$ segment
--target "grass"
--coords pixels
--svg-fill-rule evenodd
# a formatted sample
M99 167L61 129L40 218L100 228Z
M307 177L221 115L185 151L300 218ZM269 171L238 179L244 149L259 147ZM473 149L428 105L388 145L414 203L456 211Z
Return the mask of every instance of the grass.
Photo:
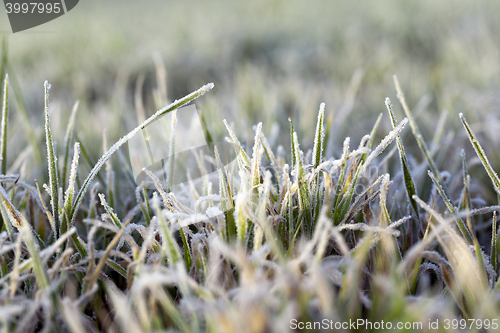
M368 318L372 321L427 323L429 319L478 318L491 322L499 314L496 293L498 284L496 215L493 224L490 255L485 254L470 224L467 228L462 221L478 214L496 214L498 206L458 209L444 192L441 183L429 169L433 187L426 202L419 197L401 137L408 118L397 124L390 100L385 100L393 129L371 150L378 124L362 140L358 148L352 151L347 139L340 159L325 157L324 104L320 106L312 150L308 155L302 152L297 133L292 128L290 162L271 149L260 122L256 128L251 161L235 133L227 123L228 134L238 153L237 170L224 169L216 148L214 153L218 161L220 194L215 196L192 181L190 185L197 195L167 192L156 176L146 169L157 188L155 192L136 190L138 203L125 216L119 216L102 193L98 194L103 212L99 219L93 210L86 198L98 171L125 142L152 121L204 94L213 86L208 85L160 110L113 145L97 162L83 183L77 185L80 143L74 142L74 152L64 197L50 202L56 205L50 213L35 192L18 185L16 175L2 175L3 228L9 233L2 233L2 272L0 280L2 308L10 315L2 315L2 330L30 330L85 331L136 329L146 331L174 328L184 332L231 331L246 322L249 331L285 330L293 319L316 322L329 317L342 321L354 318ZM44 84L48 169L51 186L46 187L52 199L62 192L57 180L58 164L51 135L48 82ZM384 173L376 177L367 175L369 165L383 171L388 159L379 159L395 139L400 153L404 181L394 184L394 175ZM468 136L496 189L498 177L465 118L459 115ZM389 188L399 186L415 214L403 214L388 202ZM38 229L56 217L63 223L42 236ZM434 210L440 197L453 215L447 216ZM205 198L222 200L217 204L199 201ZM229 174L235 172L239 175L239 181L230 181ZM236 228L228 235L227 223L235 223ZM70 134L75 120L73 116L66 132ZM20 315L27 308L29 321ZM84 223L91 229L73 228ZM264 166L263 150L270 165ZM412 225L424 227L425 235ZM42 220L33 225L33 215ZM441 304L438 312L432 304ZM175 198L181 195L183 204Z
M430 14L457 29L447 29L421 13L434 5L424 1L408 14L401 10L390 16L373 4L356 10L359 26L348 24L350 7L276 6L272 10L284 20L274 23L267 4L253 3L253 16L242 16L238 29L224 29L225 16L213 10L220 23L199 27L214 5L189 8L194 26L176 38L166 31L169 43L182 45L217 37L235 47L229 53L214 57L209 47L182 61L163 49L153 55L154 67L132 64L122 47L137 57L128 45L149 49L133 31L125 34L132 44L120 45L120 33L112 30L95 38L112 61L109 72L87 67L88 75L72 75L75 63L69 55L55 67L34 42L29 51L40 59L7 57L7 40L2 41L0 74L3 80L0 156L0 332L174 331L189 332L289 332L293 322L346 322L360 318L374 322L422 324L425 331L494 331L500 312L498 197L500 190L496 100L487 96L495 87L496 62L477 50L500 50L486 28L475 25L471 37L460 32L463 11L442 6ZM236 151L236 163L228 164L221 146L196 160L204 171L206 159L217 165L217 172L175 187L171 175L184 172L170 159L166 184L146 168L149 180L136 185L128 164L126 143L155 120L196 100L207 141L232 143ZM160 9L144 25L173 21L171 16ZM89 46L93 66L105 68L98 52ZM174 157L174 134L163 143ZM60 35L65 50L78 39ZM216 84L200 85L213 69ZM301 47L298 53L285 44L290 37ZM19 42L12 42L8 52L21 52ZM30 66L37 68L30 80L23 79ZM330 9L337 19L318 19ZM175 64L201 73L180 73ZM304 23L291 20L299 13L304 15ZM431 330L428 324L439 320L439 329ZM171 3L173 13L185 8ZM43 47L59 48L54 40ZM316 34L309 34L312 17ZM450 109L439 116L432 110ZM306 49L313 61L300 55ZM66 75L74 81L65 85ZM366 326L353 331L370 331Z

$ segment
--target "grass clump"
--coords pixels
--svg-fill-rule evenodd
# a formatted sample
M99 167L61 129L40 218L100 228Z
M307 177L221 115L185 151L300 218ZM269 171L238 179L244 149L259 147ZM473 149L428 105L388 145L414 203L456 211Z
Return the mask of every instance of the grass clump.
M116 170L116 164L107 164L123 144L158 118L191 102L214 87L210 84L162 108L111 146L93 166L81 183L80 158L83 142L73 142L77 136L76 103L67 127L60 165L49 117L49 83L45 83L45 128L51 212L47 209L43 195L16 175L6 173L8 94L6 78L2 118L2 169L0 193L2 204L2 232L0 236L0 323L2 331L153 331L172 330L186 332L277 332L289 330L293 322L342 322L364 318L373 322L400 323L422 323L425 330L430 320L479 319L492 330L499 312L497 205L474 207L468 198L471 179L464 160L464 186L459 207L452 199L450 175L437 172L445 167L434 160L396 81L397 90L406 116L399 124L390 100L385 99L392 129L378 137L382 116L378 117L371 132L364 136L355 150L351 148L351 138L345 138L342 151L335 151L325 130L326 111L325 103L320 105L311 148L301 142L291 120L289 153L269 142L266 136L267 124L259 122L253 133L253 147L245 147L235 130L224 120L227 136L237 152L236 163L225 166L216 145L209 156L199 158L213 160L219 170L198 180L190 178L186 186L174 191L172 178L167 178L167 189L149 169L144 170L151 180L120 196L129 199L126 208L104 194L96 181L100 170L106 163L108 176ZM468 137L492 181L495 190L500 193L500 181L485 153L464 117L460 115ZM420 163L405 149L402 135L408 122L424 158ZM491 233L477 230L477 217L493 213ZM390 171L391 157L397 148L401 170ZM123 192L129 180L124 177L116 182L116 193ZM171 162L168 166L169 174L184 172ZM175 152L174 135L166 144ZM443 202L450 214L440 212ZM69 165L70 146L74 157ZM217 194L212 184L220 185ZM147 190L153 184L157 190Z

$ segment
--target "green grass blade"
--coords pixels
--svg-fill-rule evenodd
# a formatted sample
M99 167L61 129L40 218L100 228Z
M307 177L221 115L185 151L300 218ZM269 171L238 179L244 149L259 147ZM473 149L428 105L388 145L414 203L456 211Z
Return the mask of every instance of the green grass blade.
M335 194L334 193L333 202L333 208L336 213L338 205L339 204L342 197L341 192L342 192L343 184L343 179L344 177L347 160L350 141L350 137L346 137L344 141L343 146L343 151L341 159L342 163L342 165Z
M0 149L0 170L1 174L6 174L7 166L7 136L8 114L8 76L6 73L5 77L3 95L2 116L1 120Z
M154 207L162 235L162 241L165 242L167 254L167 256L170 262L169 263L170 267L175 267L181 260L182 256L179 247L176 242L168 225L162 210L159 205L159 200L154 200Z
M293 170L295 167L296 145L295 147L294 135L295 131L294 130L293 121L291 117L289 118L290 126L291 145L291 166Z
M260 122L257 126L255 133L255 136L252 156L251 175L251 180L252 198L252 202L257 204L258 198L258 187L260 184L260 177L261 179L260 170L260 135L262 128L262 123Z
M490 255L490 260L495 272L498 272L498 268L497 253L496 248L497 250L497 218L496 211L493 212L492 229L492 237Z
M43 161L41 154L41 150L39 145L40 141L39 135L31 123L29 114L22 95L22 90L15 76L12 67L9 73L9 83L12 87L11 91L17 106L16 114L20 116L29 143L32 148L33 159L35 165L40 165Z
M109 202L111 206L116 208L115 193L115 180L112 162L111 158L106 161L105 166L105 174L106 180L105 184L106 188L106 194L108 198ZM103 141L103 152L106 152L108 150L107 141L107 129L105 128L102 133Z
M2 78L6 75L6 71L8 60L8 44L7 37L5 34L2 39L2 50L0 62L0 78Z
M314 167L318 167L321 162L322 158L324 144L323 139L324 141L324 121L325 103L321 103L320 108L318 113L318 117L316 129L314 142L312 159Z
M224 118L223 122L225 126L228 131L231 138L233 142L238 148L240 152L240 153L237 158L247 165L251 165L250 161L247 154L236 136L234 132L225 119Z
M73 107L72 111L66 130L64 142L64 150L63 163L62 176L63 188L66 188L66 180L69 158L70 148L71 142L74 136L74 126L76 118L76 114L79 106L79 101L76 101Z
M369 149L371 149L375 136L376 133L381 122L381 120L383 115L384 114L380 113L369 135L370 137L370 138L366 146ZM364 153L361 159L361 163L362 165L365 161L368 155L368 153Z
M177 111L174 111L172 115L171 130L171 134L169 144L168 168L167 179L167 193L171 191L172 191L173 187L174 176L175 154L175 130L177 122Z
M61 231L61 228L59 218L59 211L58 206L59 200L58 191L59 187L57 165L52 138L50 127L49 104L49 96L50 84L46 80L44 84L45 106L45 130L46 140L47 154L47 158L49 173L50 191L51 197L52 215L54 219L55 229L56 234L54 235L55 239L58 239Z
M415 213L417 219L419 219L418 206L413 197L417 193L416 187L410 172L409 165L400 136L399 134L396 139L402 167L403 171L404 179L407 195L409 199ZM397 123L395 115L392 109L392 105L390 99L386 98L385 104L389 113L393 129L397 126Z
M82 186L76 197L75 202L72 208L70 216L71 223L73 223L76 217L76 214L83 200L85 194L90 187L92 181L106 162L121 146L132 138L136 134L148 125L167 113L168 113L183 106L201 96L214 87L213 82L204 86L192 93L179 100L175 101L169 105L159 110L145 121L115 143L98 161L92 169L82 185Z
M65 198L63 206L63 212L60 219L61 221L61 234L64 234L69 228L68 223L69 215L71 212L71 208L73 203L73 199L75 191L76 178L77 174L78 166L80 151L80 146L77 141L74 146L74 154L71 166L70 175L67 188L65 194Z
M428 173L429 176L433 182L451 214L455 215L456 217L457 213L456 210L451 201L446 194L443 189L441 185L433 173L429 170ZM461 219L457 217L456 220L457 225L460 230L462 234L469 244L473 244L473 241L471 236L467 228Z
M40 289L44 290L49 287L49 280L46 271L38 254L39 250L33 237L34 231L21 213L15 208L10 199L10 197L2 186L0 186L0 195L3 206L5 209L11 224L17 228L21 232L33 262L33 270L37 280Z
M431 170L436 176L440 183L442 183L441 176L439 172L428 148L422 136L418 126L414 119L406 102L405 96L402 90L399 82L396 75L394 75L393 78L399 100L409 121L410 127L416 139L417 143L419 147L426 159Z
M499 177L492 167L483 149L470 127L462 113L458 114L466 131L470 141L474 149L485 169L492 182L496 192L500 195L500 181Z
M305 173L302 157L299 149L299 145L296 131L294 132L293 137L295 149L296 180L298 191L298 195L299 207L300 211L304 213L303 219L305 220L303 224L306 237L307 236L311 236L314 228L312 217L312 213L310 205L310 196L309 187Z
M120 229L122 228L122 224L120 221L113 208L107 203L103 194L99 193L98 195L102 206L104 207L107 213L110 217L114 224Z

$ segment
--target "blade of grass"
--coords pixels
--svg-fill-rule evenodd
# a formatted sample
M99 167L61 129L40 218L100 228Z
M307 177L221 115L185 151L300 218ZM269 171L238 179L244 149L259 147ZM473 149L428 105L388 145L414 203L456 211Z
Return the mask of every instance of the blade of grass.
M8 106L8 76L6 73L5 77L3 95L2 116L1 120L0 149L0 170L1 174L6 174L7 166L7 140Z
M495 190L500 196L500 181L499 177L492 167L483 149L470 127L462 113L460 113L459 116L466 131L470 141L474 149L485 169L493 184Z
M409 121L410 127L416 139L417 143L419 147L426 159L431 170L438 179L439 183L443 183L439 172L423 138L420 131L418 126L414 119L406 102L405 96L401 88L400 84L396 75L394 75L393 78L397 93L397 96Z
M66 188L66 175L68 167L69 155L70 145L72 140L74 136L73 134L76 115L79 105L79 101L76 101L73 107L72 111L66 130L64 142L64 152L63 161L62 178L63 185L62 183L63 188Z
M180 262L182 257L179 247L176 242L168 225L162 210L159 205L159 200L154 200L153 204L156 214L162 235L163 241L166 248L168 260L170 261L169 264L171 267L175 267Z
M468 229L467 228L461 219L457 217L457 212L451 201L446 194L443 189L441 185L438 181L434 174L429 170L428 173L429 176L433 182L451 214L456 217L456 221L457 225L460 230L462 234L469 244L473 244L473 241Z
M413 197L417 193L416 187L410 172L409 165L400 136L398 135L396 139L397 141L397 145L400 157L401 164L403 171L404 179L407 195L409 199L415 213L417 219L419 220L418 206ZM396 117L392 109L392 105L390 99L386 98L385 104L390 116L392 126L394 129L397 125Z
M291 145L291 163L292 171L295 167L295 163L296 149L294 140L293 133L295 133L293 123L293 121L291 117L288 119L290 123L290 127Z
M497 274L498 269L497 250L496 252L497 246L497 216L496 211L493 212L492 229L492 237L490 255L490 260L494 270Z
M34 232L22 214L15 208L10 199L10 197L2 186L0 186L0 194L2 202L11 223L21 232L33 262L33 269L38 284L41 290L46 290L49 286L49 281L47 273L38 254L39 250L34 240L33 235Z
M12 68L10 68L9 77L9 83L12 87L12 93L17 106L16 114L20 115L22 123L30 145L32 148L33 159L35 165L40 165L42 162L41 150L39 144L39 135L31 123L27 108L24 101L22 94L22 90L17 80L14 72Z
M106 183L105 181L106 189L106 194L111 206L116 208L115 195L114 196L115 190L115 180L112 162L111 158L106 161L105 166L105 171ZM102 133L103 141L103 152L106 152L108 150L107 141L107 128L104 128Z
M49 173L50 191L52 211L52 215L54 219L55 231L54 239L57 240L59 237L61 230L59 219L59 214L58 205L59 201L58 192L59 187L57 166L56 159L54 152L54 148L50 128L49 103L49 95L50 85L47 80L44 83L45 107L45 131L46 137L47 157Z
M174 178L175 152L175 132L177 121L177 111L173 111L171 123L171 133L169 145L168 167L168 171L167 176L168 182L167 193L172 191Z
M381 120L383 115L384 114L380 113L369 135L371 137L370 138L366 146L366 148L371 149L375 136L376 133L381 122ZM362 156L360 164L361 163L362 165L365 161L368 155L368 153L366 153Z
M312 159L314 167L317 168L321 162L322 158L323 151L324 129L324 121L325 103L321 103L320 108L318 113L318 117L316 129L314 142Z
M82 202L85 194L89 188L93 179L98 173L101 168L112 155L115 152L125 143L129 140L142 129L162 116L188 103L201 96L214 87L213 82L204 86L192 93L179 100L174 101L173 103L159 110L145 121L115 143L98 161L92 169L82 185L82 186L77 195L71 211L70 218L71 223L75 222L76 214Z
M315 169L318 167L322 160L323 156L324 140L325 136L324 131L324 121L325 103L321 103L319 109L313 149L312 161ZM322 202L321 198L320 187L320 183L321 173L318 174L313 181L311 190L314 194L314 215L315 217L319 216L320 211Z
M63 234L69 229L68 222L69 215L71 212L71 207L73 203L73 199L75 191L76 176L77 174L78 166L80 151L80 146L77 141L74 146L74 154L71 166L70 175L65 195L65 200L63 206L63 212L61 215L61 234Z
M302 225L304 226L304 232L307 237L311 236L314 229L312 218L312 213L310 205L310 197L309 186L306 177L302 158L301 153L299 149L299 145L296 131L294 132L293 137L295 149L296 182L298 190L298 195L299 207L300 211L304 213L303 219L306 219Z
M259 196L258 187L260 184L260 177L261 179L260 170L260 144L261 140L260 139L260 135L262 128L262 121L257 126L255 133L254 143L252 156L251 175L251 180L252 198L252 202L257 206Z
M4 35L2 39L2 51L0 63L0 78L2 78L6 75L6 71L8 60L8 45L7 36Z

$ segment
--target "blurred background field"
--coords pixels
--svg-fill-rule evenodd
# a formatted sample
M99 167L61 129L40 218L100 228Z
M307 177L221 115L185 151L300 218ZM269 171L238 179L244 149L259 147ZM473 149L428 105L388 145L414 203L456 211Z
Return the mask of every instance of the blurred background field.
M81 100L77 132L89 147L100 147L102 127L106 125L109 138L118 138L137 124L134 95L138 78L143 72L145 79L142 95L147 116L151 114L161 105L155 105L153 92L157 88L154 55L161 58L166 68L169 100L181 97L208 82L215 82L215 89L195 104L212 115L209 127L219 136L225 135L221 120L226 117L247 140L252 140L252 125L263 120L265 132L269 133L275 120L280 126L272 132L281 144L288 145L288 116L296 119L299 137L311 143L317 108L320 102L326 102L327 112L337 120L344 104L351 79L357 71L363 75L350 113L336 134L338 148L347 134L356 142L368 132L380 112L384 112L384 100L386 96L396 99L391 76L397 73L412 109L419 102L426 102L418 118L425 136L431 141L440 111L447 109L451 113L445 129L450 130L459 124L457 113L464 112L474 124L489 120L499 108L500 48L500 1L365 1L361 2L329 1L304 2L298 1L171 2L167 1L91 1L81 1L74 10L54 21L22 33L6 35L9 46L9 72L29 110L32 125L41 131L43 118L42 85L46 78L52 85L51 96L53 117L54 131L64 128L75 100ZM0 31L8 30L7 16L0 13ZM12 103L11 120L17 122L16 103ZM19 146L23 146L23 126L18 126ZM498 142L494 131L488 134L492 143ZM389 121L382 121L383 129L389 129ZM395 111L402 117L401 108Z

